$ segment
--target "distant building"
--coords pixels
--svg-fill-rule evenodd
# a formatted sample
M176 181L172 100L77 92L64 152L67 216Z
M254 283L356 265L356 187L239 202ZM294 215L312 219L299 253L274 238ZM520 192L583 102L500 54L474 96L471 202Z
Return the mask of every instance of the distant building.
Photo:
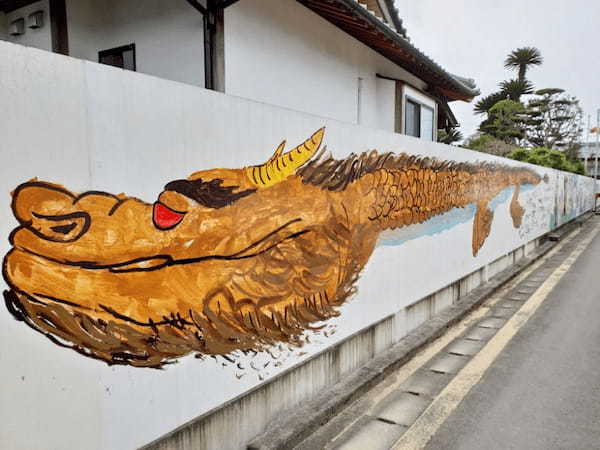
M451 74L414 46L407 36L392 0L147 0L143 1L125 0L0 0L0 38L16 43L220 91L229 94L338 120L410 135L429 140L437 140L437 130L459 126L448 104L454 101L471 101L479 92L472 80Z
M579 159L583 162L585 169L587 175L594 178L599 179L600 177L600 143L596 142L588 142L583 144L579 151Z

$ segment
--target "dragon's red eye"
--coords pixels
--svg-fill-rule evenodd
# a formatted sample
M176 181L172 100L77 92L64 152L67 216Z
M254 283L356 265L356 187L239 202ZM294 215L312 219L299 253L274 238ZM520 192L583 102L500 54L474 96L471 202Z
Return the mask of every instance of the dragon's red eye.
M167 230L173 228L180 223L183 218L185 213L178 212L171 209L159 202L155 202L153 209L153 222L156 227L162 230Z

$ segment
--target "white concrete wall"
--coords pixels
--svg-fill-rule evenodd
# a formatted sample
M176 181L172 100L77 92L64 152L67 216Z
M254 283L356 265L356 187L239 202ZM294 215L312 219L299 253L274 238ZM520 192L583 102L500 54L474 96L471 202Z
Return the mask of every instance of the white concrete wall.
M136 47L136 55L137 71L167 79L204 87L203 38L202 16L185 1L146 0L142 2L134 0L66 0L70 55L74 57L97 62L99 51L134 43Z
M425 87L423 82L328 22L294 0L263 0L251 2L240 1L225 11L225 23L226 93L241 97L351 123L357 123L358 113L358 79L362 77L361 125L393 131L393 110L388 105L394 98L382 99L379 89L383 83L375 77L377 73L406 81L421 89Z
M204 90L199 88L11 44L0 41L0 97L8 107L0 108L0 211L0 256L9 250L8 235L17 224L10 213L10 192L19 184L34 177L66 185L74 191L93 189L126 193L152 202L166 183L203 168L245 166L265 161L283 138L297 144L323 125L327 126L325 142L336 157L371 150L403 152L458 161L499 160L494 157L324 118ZM162 371L109 366L58 346L15 320L2 306L0 313L0 444L9 449L130 449L146 443L268 381L271 377L347 336L392 314L401 316L406 307L533 240L557 224L589 207L595 181L530 165L551 181L522 194L521 202L527 210L522 228L513 229L506 201L496 208L491 233L477 257L471 254L472 222L463 223L435 235L428 235L399 245L378 247L361 275L357 296L343 307L341 316L330 322L338 325L338 334L306 347L307 355L290 357L281 367L271 370L262 382L253 372L238 380L233 367L188 357ZM298 379L289 391L277 393L298 400L311 389L312 378ZM552 218L563 177L568 177L567 212ZM399 338L414 319L407 318L407 324L398 324L395 339ZM523 165L514 161L502 160L506 164ZM269 414L259 408L255 414Z
M394 132L395 97L392 82L376 78L376 73L402 80L423 90L425 83L334 26L294 0L239 1L225 11L225 39L226 93L233 95L347 122ZM135 42L137 72L204 87L203 39L202 16L185 1L147 0L143 2L132 0L66 0L70 56L96 62L100 51ZM13 41L47 50L51 48L49 23L41 31L31 31ZM38 3L23 10L39 8ZM39 3L47 9L47 0ZM361 94L359 102L359 83Z
M21 18L25 18L25 34L18 36L11 36L7 34L3 37L2 34L2 21L0 18L0 39L5 39L11 42L50 51L52 50L51 31L49 12L48 0L42 0L27 6L16 10L6 14L6 28L14 20ZM44 27L37 29L31 29L27 27L27 18L29 14L39 10L44 11Z

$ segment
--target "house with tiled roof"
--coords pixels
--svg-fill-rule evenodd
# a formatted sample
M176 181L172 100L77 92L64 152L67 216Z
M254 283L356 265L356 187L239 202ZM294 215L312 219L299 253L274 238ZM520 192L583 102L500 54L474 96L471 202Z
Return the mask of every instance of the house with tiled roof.
M309 431L378 379L400 339L502 269L535 248L544 223L528 231L531 243L507 219L501 228L475 258L491 212L484 201L466 207L448 211L438 205L458 205L449 182L472 162L494 158L436 143L438 130L456 126L451 103L470 100L479 93L473 82L442 67L414 44L391 0L0 0L0 153L2 157L0 253L5 265L0 285L5 300L0 309L2 375L0 449L168 449L219 450L289 448L307 437L289 422ZM385 439L404 428L389 424Z
M392 0L150 0L141 2L130 0L0 0L0 39L202 87L258 101L343 121L436 141L437 129L448 129L459 125L448 104L454 101L469 101L479 93L473 80L454 75L416 47L409 38Z

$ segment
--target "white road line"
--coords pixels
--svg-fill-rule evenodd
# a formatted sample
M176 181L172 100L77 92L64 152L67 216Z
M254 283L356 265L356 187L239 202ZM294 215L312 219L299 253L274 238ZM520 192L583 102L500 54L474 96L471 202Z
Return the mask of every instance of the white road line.
M530 297L517 312L497 333L483 348L454 378L415 422L392 447L394 450L423 449L440 427L461 402L473 386L478 383L486 371L505 347L519 330L530 318L598 233L600 228L597 228L575 248L567 258Z
M579 228L568 236L546 254L533 263L514 278L505 284L495 293L481 305L469 313L456 324L449 328L445 333L418 352L415 356L389 376L393 382L384 384L369 394L369 402L371 406L367 408L367 414L373 414L381 401L391 393L397 391L406 380L451 342L482 317L512 289L537 269L579 234L581 230ZM356 424L363 416L357 416L331 439L331 444ZM328 443L326 449L332 448Z

